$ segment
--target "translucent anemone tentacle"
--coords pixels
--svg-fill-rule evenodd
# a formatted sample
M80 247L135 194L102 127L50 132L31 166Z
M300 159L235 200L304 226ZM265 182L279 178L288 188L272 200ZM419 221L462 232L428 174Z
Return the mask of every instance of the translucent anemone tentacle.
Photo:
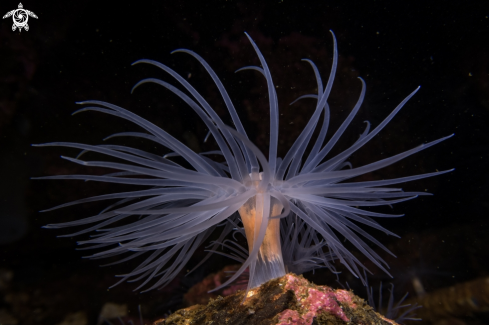
M52 176L34 177L31 179L45 180L50 179L77 180L94 181L125 184L139 185L154 186L183 187L200 188L212 191L219 189L219 187L212 184L200 183L187 182L179 180L161 179L153 179L147 178L143 179L139 178L128 178L105 176L81 175L61 175L57 176ZM48 211L52 209L50 209L42 211Z
M329 186L334 187L366 187L383 186L397 184L421 179L430 177L444 174L455 170L453 168L448 170L434 172L416 175L399 178L390 179L386 180L368 181L348 183L332 184Z
M97 145L94 147L99 147L111 150L118 151L128 154L155 161L161 163L170 165L179 168L183 167L165 158L158 155L146 152L142 150L137 149L125 146L115 145L110 145ZM84 149L76 158L78 159L84 154L93 151L89 149Z
M243 203L256 193L252 191L248 191L235 197L224 200L220 202L205 205L193 206L178 208L166 208L159 210L151 210L137 211L138 213L143 214L157 214L176 213L180 212L185 213L203 211L212 210L221 208L241 202ZM133 213L136 211L126 210L120 210L115 212L126 214L127 213Z
M139 60L135 62L134 61L133 65L141 63L145 63L153 65L161 69L169 74L190 92L201 106L202 106L208 115L218 124L223 124L220 118L202 96L181 76L172 69L165 65L156 61L150 60ZM231 175L233 179L241 181L243 177L247 177L249 175L241 175L236 164L236 160L239 154L241 154L235 142L225 130L222 130L223 134L231 148L236 156L232 157L230 156L227 161L230 168Z
M133 88L133 90L139 86L146 83L154 83L162 86L166 88L182 99L187 104L196 112L209 129L220 147L227 162L233 166L234 166L234 162L239 170L241 177L246 177L248 174L246 166L240 151L236 149L236 144L232 141L230 142L232 153L229 149L224 139L221 135L213 120L207 115L199 105L188 96L178 89L168 83L158 79L148 78L137 83ZM227 138L228 142L230 139L228 136Z
M43 211L44 212L50 211L61 208L67 207L73 205L97 201L104 200L108 200L118 198L128 198L135 197L139 198L147 196L155 196L157 195L163 198L165 194L187 194L186 198L197 198L199 199L206 198L212 195L211 192L207 191L203 189L179 188L154 188L156 189L143 190L110 194L101 195L78 200L68 203L63 204ZM172 196L172 200L174 200L176 196Z
M235 219L236 214L232 214L231 217L226 220L226 224L219 237L215 242L210 249L208 253L194 268L190 270L187 274L191 273L194 271L210 258L212 254L211 251L215 251L218 247L219 246L219 242L222 242L227 235L231 232L236 225L233 219Z
M84 225L101 221L111 218L119 214L114 211L109 211L89 217L69 222L54 224L49 224L43 227L45 228L60 228ZM182 198L182 195L167 195L163 197L159 196L133 203L124 208L138 209L157 204L163 204L166 202L173 202L177 201Z
M322 145L326 136L328 130L330 118L330 109L328 104L326 103L324 107L323 119L323 123L319 134L314 145L305 162L304 161L304 166L306 166L318 153L321 148ZM293 176L297 176L295 175L290 175Z
M209 65L201 56L194 52L186 49L173 50L172 54L175 53L181 52L189 54L196 58L204 67L207 71L215 83L219 90L227 107L237 131L244 135L247 139L248 138L245 130L238 116L235 108L225 88L220 80L214 71ZM258 163L255 156L249 149L246 149L246 156L249 163L251 172L258 172Z
M303 98L317 98L318 100L317 108L324 107L324 121L317 139L311 151L304 164L305 165L314 157L317 155L326 136L327 130L328 128L330 115L329 106L326 100L329 96L336 71L338 57L336 45L336 40L334 34L332 33L334 44L334 48L333 63L332 67L326 88L323 93L322 85L322 81L318 70L315 64L310 59L302 59L310 64L314 71L318 86L318 95L306 95L299 97L296 101ZM301 163L301 158L306 148L314 129L310 129L307 140L303 141L305 143L300 148L299 154L294 153L294 161L287 175L287 180L296 175ZM287 166L285 165L282 168L284 171ZM292 147L289 152L289 154L292 150Z
M236 70L235 73L247 70L252 70L260 72L264 77L265 75L265 73L263 69L259 67L255 66L246 66Z
M182 143L157 126L142 118L118 106L100 101L84 101L77 104L93 104L102 106L108 108L92 107L86 107L75 112L74 114L86 111L97 111L123 118L139 125L163 140L162 144L171 148L172 150L180 153L197 171L213 175L215 173L212 168L205 163L200 156L191 150Z
M127 164L106 162L102 161L89 161L89 162L62 156L62 158L75 163L86 166L101 167L110 168L133 172L143 175L180 180L187 182L195 182L207 184L213 183L222 186L228 186L231 188L239 188L243 185L230 178L218 177L214 177L188 170L184 173L179 173L171 171L165 171L131 165Z
M322 148L320 153L315 152L311 152L311 154L314 154L313 159L309 160L311 161L310 165L305 165L303 171L304 172L308 172L314 167L314 163L312 161L317 159L321 160L329 153L331 149L337 142L352 120L356 115L362 104L365 96L366 88L365 83L362 78L358 78L361 82L362 86L360 95L354 107L348 116L326 145Z
M334 45L334 49L333 62L326 88L323 93L319 97L315 112L302 132L290 149L284 158L277 172L276 178L279 180L283 179L285 171L293 159L295 159L297 165L291 168L293 171L297 168L303 153L308 143L314 129L318 121L322 109L326 106L336 72L338 57L335 35L331 32L333 37Z
M317 95L310 94L308 95L303 95L299 97L290 103L289 105L293 105L294 104L300 100L302 99L309 98L316 99L316 100L320 97Z
M408 156L430 147L453 136L451 135L434 141L424 144L412 149L391 157L383 159L379 161L360 167L348 170L344 170L331 172L317 173L311 173L299 175L289 180L289 185L293 185L309 181L316 180L322 180L342 178L346 179L354 177L360 175L385 167L394 163Z
M309 225L314 228L317 232L321 234L329 244L329 247L338 258L343 265L355 276L358 277L359 271L358 266L363 267L361 263L357 258L353 256L351 252L347 250L335 236L329 231L327 227L322 226L315 220L314 216L310 216L297 206L291 205L291 210L295 213Z
M323 87L322 80L321 76L317 67L312 60L308 59L303 59L300 61L308 62L311 66L313 69L315 76L317 84L318 94L317 93L318 98L321 98L323 94Z
M282 213L280 215L272 217L269 218L271 219L279 219L287 217L290 213L291 212L290 207L290 203L288 199L278 191L274 191L270 192L270 195L278 200L284 208Z
M352 146L344 151L340 154L324 163L325 166L333 165L339 160L346 156L350 156L355 151L366 143L383 129L409 100L419 89L421 87L418 87L401 102L376 128L364 138L362 140L357 142ZM326 150L329 150L329 148L323 148L318 155L311 162L312 171L320 170L321 167L316 167L325 156L326 154Z
M260 191L266 188L272 179L273 175L272 174L272 170L264 155L261 152L256 146L242 135L231 128L227 127L228 131L243 142L244 145L248 146L249 149L253 151L261 165L263 169L263 174L262 179L260 183Z
M347 226L343 223L337 219L325 209L321 209L313 205L307 205L312 211L314 213L319 217L318 220L326 223L337 231L342 235L349 241L361 252L367 257L378 267L385 272L388 273L385 267L388 267L386 262L370 247L362 240Z
M250 36L246 32L245 34L250 42L254 49L258 57L263 68L263 70L267 83L270 111L270 134L269 155L269 159L270 167L272 175L275 175L276 163L277 158L278 136L279 132L278 125L279 121L278 106L277 96L275 91L275 87L272 78L271 74L265 59L257 46Z

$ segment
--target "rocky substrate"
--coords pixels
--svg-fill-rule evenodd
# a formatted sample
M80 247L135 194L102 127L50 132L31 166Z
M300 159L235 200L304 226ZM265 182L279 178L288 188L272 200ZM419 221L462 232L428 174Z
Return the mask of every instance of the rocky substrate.
M324 325L357 324L368 325L372 324L381 325L398 324L377 313L362 299L356 296L350 291L333 289L327 286L318 286L295 274L288 274L283 277L272 280L255 289L249 291L245 298L245 291L239 291L229 296L213 299L206 305L196 305L177 311L165 319L158 320L152 325L182 325L186 324L199 325L241 324L246 325L258 324L263 325L275 324L280 325L290 324L301 325Z

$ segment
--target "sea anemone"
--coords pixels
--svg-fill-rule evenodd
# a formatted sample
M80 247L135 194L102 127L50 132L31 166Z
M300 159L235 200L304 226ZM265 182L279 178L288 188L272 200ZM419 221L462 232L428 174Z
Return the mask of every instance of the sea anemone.
M346 160L380 132L418 90L414 90L372 131L369 123L356 141L347 149L329 159L325 159L361 107L365 94L365 82L359 77L362 87L358 100L346 119L330 139L325 142L330 116L328 97L332 88L338 60L336 41L333 33L334 53L330 75L324 88L318 69L311 60L304 59L313 69L317 83L317 94L300 96L316 100L315 110L304 129L283 158L277 157L279 114L277 96L271 74L263 55L247 33L262 66L249 66L239 70L254 70L263 75L267 83L270 112L270 135L268 159L249 139L230 97L212 68L196 53L182 48L173 52L190 54L206 69L221 93L235 127L226 126L209 104L187 81L168 66L152 60L140 60L134 63L154 65L169 74L185 89L187 93L164 81L150 78L140 81L134 88L146 83L156 83L171 91L198 114L219 146L217 151L197 153L154 124L121 107L101 101L85 101L77 104L90 105L75 112L95 111L115 116L134 123L147 132L120 132L107 138L124 136L144 138L170 150L171 155L161 156L131 147L111 144L93 145L65 142L57 142L38 145L70 147L83 150L77 158L61 157L76 164L113 169L117 172L104 175L69 175L38 177L42 179L72 179L144 186L139 190L91 197L64 204L45 211L93 201L119 199L100 213L80 220L44 226L50 228L92 225L86 229L64 236L69 237L96 231L89 239L77 243L92 249L104 249L88 257L97 259L127 254L117 264L148 253L143 262L119 281L143 281L136 291L145 286L147 290L164 286L178 274L196 250L218 227L221 233L211 250L215 250L234 229L243 226L248 246L242 266L222 287L236 279L245 269L249 268L248 289L253 288L271 279L285 275L284 255L289 266L301 264L296 270L314 269L318 264L331 267L332 259L337 260L356 276L363 278L364 266L342 243L348 241L382 270L387 272L387 264L360 236L389 252L387 248L357 224L364 224L394 236L370 217L401 217L358 208L395 204L429 193L423 192L408 192L386 186L443 174L449 170L386 180L346 182L354 177L377 170L445 140L450 136L427 143L385 159L355 168ZM117 158L119 162L107 161L82 161L79 156L87 152L93 152ZM183 165L168 159L177 155L187 162ZM211 159L212 155L222 155L224 162ZM282 245L286 246L287 252L282 254ZM312 137L317 128L319 135Z

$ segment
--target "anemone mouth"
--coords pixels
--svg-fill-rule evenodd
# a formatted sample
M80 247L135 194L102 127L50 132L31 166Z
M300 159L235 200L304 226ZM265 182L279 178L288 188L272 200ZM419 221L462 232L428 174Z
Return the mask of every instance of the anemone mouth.
M326 159L361 107L365 94L365 82L360 78L362 89L355 105L348 116L332 136L326 141L330 117L328 98L332 87L338 60L336 41L333 33L333 60L330 74L324 86L315 63L307 59L303 60L312 67L318 86L317 94L303 95L299 99L316 99L315 110L300 135L283 158L277 157L279 114L277 96L270 71L263 56L251 38L247 35L259 59L261 67L246 67L240 70L252 70L264 76L267 86L270 111L270 142L268 159L249 139L226 89L210 66L197 53L182 49L175 51L191 55L206 69L223 97L235 128L227 127L220 117L188 81L166 65L152 60L139 60L133 64L147 63L161 69L177 81L187 93L163 80L151 78L140 81L132 90L146 83L155 83L169 90L200 116L220 150L211 151L221 156L225 161L210 160L207 153L196 153L168 133L152 123L121 107L101 101L89 101L78 103L87 106L76 112L94 111L114 116L134 123L146 132L123 132L107 137L133 137L146 139L170 150L170 154L160 156L132 147L108 144L95 145L61 142L39 145L71 147L83 150L76 158L62 157L76 164L113 169L113 173L102 175L70 175L39 177L39 179L71 179L143 186L140 190L95 196L60 205L47 211L77 204L108 200L117 200L98 214L76 221L47 225L46 229L91 225L86 229L64 236L69 237L96 231L89 239L78 242L86 249L102 249L89 257L96 259L115 256L123 256L119 263L144 255L145 259L137 268L122 276L119 282L143 282L136 290L149 290L166 285L183 269L193 253L216 231L220 231L219 238L211 243L208 254L197 267L221 246L229 251L219 253L242 262L242 266L222 287L237 279L249 267L249 288L285 274L285 269L303 272L325 266L336 272L332 262L338 261L363 281L365 266L344 246L343 241L348 241L378 267L388 273L386 263L364 239L389 253L388 249L360 226L368 226L390 235L394 235L371 218L400 217L361 209L361 207L397 204L428 192L407 192L388 186L442 174L451 170L385 180L347 182L354 177L380 169L445 140L451 136L439 139L379 161L354 168L347 159L381 131L417 91L419 87L405 98L383 121L372 130L369 122L355 143L335 156ZM247 238L248 250L227 240L227 236L239 232ZM110 157L110 161L81 160L86 152L94 152ZM171 157L182 157L190 167L180 165ZM317 137L313 138L314 131L319 130Z

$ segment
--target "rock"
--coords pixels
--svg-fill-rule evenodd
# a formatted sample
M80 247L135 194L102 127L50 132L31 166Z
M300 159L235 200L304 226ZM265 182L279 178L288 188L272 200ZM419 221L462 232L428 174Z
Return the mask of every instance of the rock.
M422 319L421 324L464 324L463 319L472 315L489 315L489 277L482 277L470 281L459 283L453 286L438 289L427 293L420 297L416 297L406 300L407 305L416 303L424 307L416 311L416 316Z
M157 320L153 325L209 324L216 325L224 324L269 325L275 324L280 325L290 324L301 325L321 325L358 324L367 325L372 324L381 325L398 324L377 313L362 299L356 296L350 291L333 289L327 286L318 286L299 276L289 273L283 277L272 280L248 292L245 299L245 291L240 291L224 298L220 296L212 300L206 305L197 305L177 311L165 319Z

